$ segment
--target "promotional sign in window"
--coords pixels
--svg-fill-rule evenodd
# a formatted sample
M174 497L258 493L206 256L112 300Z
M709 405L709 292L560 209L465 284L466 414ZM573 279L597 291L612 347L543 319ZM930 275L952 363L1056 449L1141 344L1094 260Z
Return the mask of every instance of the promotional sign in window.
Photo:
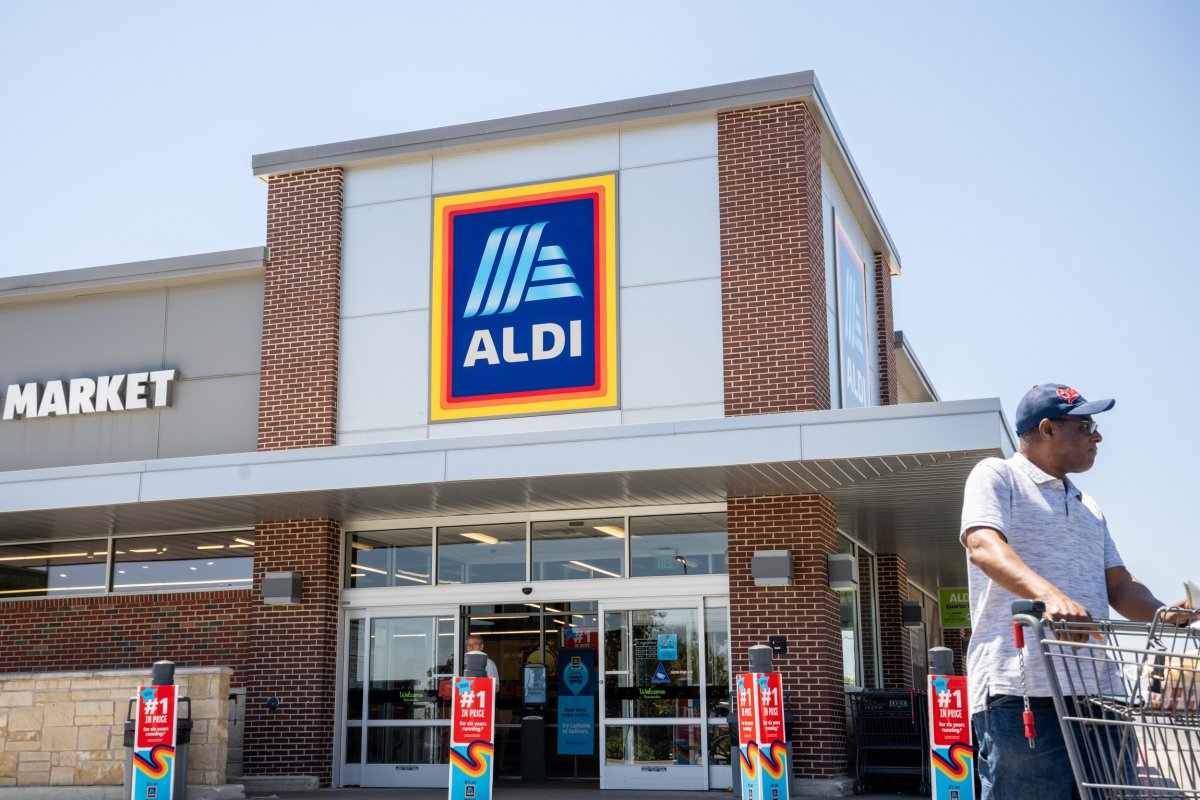
M741 796L746 800L788 800L790 788L790 770L787 755L781 676L777 673L744 673L736 675L740 771L742 783Z
M866 294L866 272L865 265L840 222L835 219L835 248L838 308L837 314L840 363L841 408L868 407L868 366Z
M454 677L452 681L452 711L450 753L450 775L449 800L490 800L492 787L494 744L494 718L496 682L493 678Z
M940 676L930 675L928 688L931 756L934 800L972 800L974 788L973 773L973 755L967 692L967 679L962 676Z
M560 650L558 665L558 723L557 750L559 755L595 755L595 720L597 681L594 650Z
M616 407L617 390L615 174L434 198L430 420L437 421Z
M137 694L132 779L132 800L171 800L173 788L178 686L140 686Z
M969 591L967 587L939 589L939 602L941 625L943 629L964 629L971 628L969 598Z

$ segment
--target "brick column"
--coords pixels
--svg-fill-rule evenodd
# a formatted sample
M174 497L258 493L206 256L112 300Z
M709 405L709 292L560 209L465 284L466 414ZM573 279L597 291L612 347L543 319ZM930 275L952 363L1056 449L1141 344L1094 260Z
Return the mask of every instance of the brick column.
M340 270L343 206L343 171L338 167L272 177L268 189L267 242L270 257L265 271L259 413L258 447L259 451L335 445L336 439L338 363L340 332Z
M248 660L244 768L245 775L315 775L323 786L331 785L335 712L336 640L340 584L340 524L330 519L305 519L256 525L253 588L253 629ZM341 168L327 168L271 177L268 190L267 239L270 257L265 269L259 413L258 450L264 451L336 445L338 363L340 334L340 277L344 182ZM262 603L261 587L264 573L290 570L303 575L303 601L297 606L268 606ZM274 712L265 708L268 697L278 697L281 704Z
M897 555L881 555L877 557L878 596L881 654L884 688L903 688L912 686L912 665L908 630L903 626L902 603L907 597L907 570L905 560Z
M952 650L954 658L954 666L955 674L964 675L966 670L965 654L971 633L971 629L943 629L942 633L943 645Z
M718 164L720 193L725 413L729 416L825 409L830 407L829 350L826 309L820 134L815 121L801 102L793 102L719 113L718 117Z
M883 254L874 255L875 289L875 306L879 368L880 400L881 406L899 403L895 357L892 303L892 278Z
M845 709L838 597L828 586L827 556L836 551L836 509L829 499L816 494L760 497L732 497L728 498L730 604L732 665L735 673L748 670L748 647L766 643L769 634L787 635L788 653L775 657L774 668L781 673L796 716L792 739L795 747L794 777L804 779L833 779L848 774L845 734ZM750 572L751 553L764 549L784 549L792 552L795 580L790 587L754 587Z
M322 786L330 786L335 715L334 699L337 628L337 608L340 585L340 527L332 521L319 519L257 524L255 531L253 637L248 652L244 775L316 775ZM303 575L302 596L300 605L264 605L260 586L265 572L296 571ZM272 712L265 704L271 696L279 698L280 706Z

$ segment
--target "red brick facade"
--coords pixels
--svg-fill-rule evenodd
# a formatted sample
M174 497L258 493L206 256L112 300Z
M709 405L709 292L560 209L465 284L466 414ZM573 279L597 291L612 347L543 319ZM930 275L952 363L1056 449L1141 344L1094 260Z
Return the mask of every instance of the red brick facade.
M820 134L813 117L801 102L790 102L718 114L718 157L722 278L725 414L730 416L826 409L830 406L829 349L826 309Z
M270 258L265 270L260 385L258 445L259 451L335 445L336 441L337 392L340 327L340 286L344 177L341 168L328 168L271 177L268 190L267 237Z
M253 638L248 659L244 769L246 775L316 775L324 787L330 785L335 713L337 614L340 580L340 527L327 519L258 524L255 535ZM265 572L296 571L304 576L300 605L265 605L259 589ZM273 696L281 701L276 711L267 709L267 700Z
M875 306L880 396L880 403L884 405L897 404L899 400L895 356L892 303L892 279L886 260L882 254L876 254L874 260L875 286Z
M251 622L250 590L234 591L100 596L96 597L41 599L5 602L0 620L0 672L111 669L145 669L148 678L152 663L166 658L180 666L231 666L234 670L233 683L238 686L245 660Z
M775 656L774 668L781 673L795 716L792 738L795 749L794 775L799 778L824 779L845 776L848 768L845 735L845 709L838 597L828 586L827 556L836 551L836 509L828 499L818 494L728 498L728 542L732 667L735 672L747 671L749 646L766 643L769 634L787 635L788 653ZM793 554L794 584L786 587L756 587L751 576L751 556L756 550L788 550Z
M910 687L912 682L912 661L908 631L903 625L902 605L908 594L907 568L904 559L897 555L879 555L877 559L878 587L878 599L880 622L880 641L882 661L883 683L884 688L899 688Z

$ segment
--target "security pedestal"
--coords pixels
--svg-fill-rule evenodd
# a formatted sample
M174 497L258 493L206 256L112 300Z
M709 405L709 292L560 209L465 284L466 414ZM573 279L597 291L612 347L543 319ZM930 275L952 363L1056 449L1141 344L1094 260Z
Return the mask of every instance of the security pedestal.
M523 781L545 781L545 726L543 717L530 715L523 718L521 724L521 775Z

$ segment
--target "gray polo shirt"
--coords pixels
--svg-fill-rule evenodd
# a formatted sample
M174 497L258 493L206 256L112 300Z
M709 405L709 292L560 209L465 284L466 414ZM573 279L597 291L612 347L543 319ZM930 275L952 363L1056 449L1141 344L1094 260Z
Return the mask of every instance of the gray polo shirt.
M1104 570L1123 564L1109 533L1106 519L1096 502L1069 481L1052 477L1019 453L1007 460L989 457L975 466L966 483L960 538L965 547L966 531L982 525L1003 532L1010 546L1026 564L1088 610L1094 619L1110 617ZM988 695L1022 695L1020 667L1012 633L1011 603L1016 597L993 582L968 559L968 567L972 633L966 655L972 714L984 709ZM1027 636L1026 657L1026 684L1030 696L1051 696L1050 686L1033 642Z

